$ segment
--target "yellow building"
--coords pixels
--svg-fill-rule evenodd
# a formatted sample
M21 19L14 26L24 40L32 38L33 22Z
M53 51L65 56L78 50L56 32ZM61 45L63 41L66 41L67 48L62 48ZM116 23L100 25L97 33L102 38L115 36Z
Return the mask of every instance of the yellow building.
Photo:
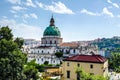
M61 77L62 73L62 68L58 66L59 67L55 66L47 66L49 67L45 67L45 70L42 76L45 80L48 80L52 78L53 76L54 78L59 76L59 79Z
M73 56L63 60L62 69L63 76L64 80L81 80L78 78L78 74L76 73L76 69L80 67L87 73L93 74L94 75L98 75L106 77L108 73L108 63L107 59L99 55L76 55L74 56Z

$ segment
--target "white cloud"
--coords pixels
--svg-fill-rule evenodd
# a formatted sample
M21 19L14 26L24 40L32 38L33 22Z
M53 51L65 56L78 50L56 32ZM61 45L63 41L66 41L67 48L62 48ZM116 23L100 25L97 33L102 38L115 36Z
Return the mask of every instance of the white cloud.
M21 0L9 0L7 1L13 4L21 4Z
M10 28L11 30L12 28L12 31L15 37L20 37L27 38L40 39L40 38L42 35L42 31L40 27L34 26L29 25L21 23L17 23L16 21L12 19L12 20L5 19L1 19L0 22L1 26L9 26ZM41 35L40 36L40 34L41 34Z
M27 6L36 7L36 5L31 1L33 0L27 0L26 4Z
M30 13L32 14L24 14L23 17L24 19L31 18L38 19L38 16L34 13Z
M63 3L59 1L60 2L52 2L52 5L46 5L39 2L37 2L37 4L39 7L44 9L47 10L51 11L55 13L64 14L74 14L74 12L70 9L65 6L65 4L63 4Z
M12 10L9 11L12 13L18 13L16 11Z
M83 9L79 12L82 13L84 13L88 15L95 16L100 16L100 14L89 11L87 9Z
M113 5L114 7L119 8L119 5L117 3L113 3L111 0L107 0L107 2Z
M40 8L44 8L44 4L43 4L40 2L36 2L36 3Z
M82 9L80 12L80 13L89 15L94 16L95 16L108 15L108 16L113 17L114 17L113 13L109 11L105 6L102 11L103 12L97 13L96 13L89 11L86 9Z
M111 12L105 7L104 9L103 7L103 11L102 14L105 14L111 17L114 17L113 13Z
M19 11L27 9L26 8L19 6L12 6L12 11Z
M38 19L37 15L35 13L31 13L30 16L33 18Z

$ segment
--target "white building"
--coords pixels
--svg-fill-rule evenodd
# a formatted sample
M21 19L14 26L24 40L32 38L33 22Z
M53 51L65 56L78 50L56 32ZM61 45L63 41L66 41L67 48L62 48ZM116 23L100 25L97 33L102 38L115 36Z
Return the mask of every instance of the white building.
M75 55L82 54L89 55L94 54L98 54L98 50L97 52L98 48L96 46L90 45L84 46L77 43L64 43L62 42L63 38L61 38L61 34L58 28L58 27L55 26L54 22L54 18L52 17L50 21L50 25L46 28L43 34L43 37L41 39L41 44L38 45L40 46L35 46L30 48L30 49L27 50L28 56L28 61L35 59L36 59L36 63L42 64L46 61L48 61L50 65L51 64L60 64L60 59L58 59L55 55L56 52L61 52L65 53L62 55L66 56Z

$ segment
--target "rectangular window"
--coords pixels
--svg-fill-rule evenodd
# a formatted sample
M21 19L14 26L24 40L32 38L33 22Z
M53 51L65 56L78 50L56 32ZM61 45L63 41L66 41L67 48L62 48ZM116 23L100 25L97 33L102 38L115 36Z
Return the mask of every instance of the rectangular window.
M70 71L67 71L67 78L70 78Z
M92 63L90 66L91 70L93 67Z

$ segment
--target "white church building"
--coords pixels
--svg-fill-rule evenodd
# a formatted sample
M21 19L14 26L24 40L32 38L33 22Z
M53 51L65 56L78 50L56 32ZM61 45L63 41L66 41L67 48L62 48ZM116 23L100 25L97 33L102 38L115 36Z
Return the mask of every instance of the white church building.
M29 49L25 48L27 49L24 49L25 53L26 51L28 55L27 54L28 58L28 61L30 61L34 59L36 60L36 63L40 64L44 64L45 61L48 61L50 65L51 64L60 64L60 59L55 56L55 53L58 52L62 52L64 57L68 56L67 57L74 55L80 55L78 54L87 55L98 54L98 50L97 46L89 45L83 45L76 43L69 42L67 43L63 42L63 38L61 38L61 33L59 29L57 29L59 28L55 26L55 22L53 16L52 17L50 20L50 24L45 30L43 34L43 37L41 39L41 44L37 46L33 47L29 47Z

